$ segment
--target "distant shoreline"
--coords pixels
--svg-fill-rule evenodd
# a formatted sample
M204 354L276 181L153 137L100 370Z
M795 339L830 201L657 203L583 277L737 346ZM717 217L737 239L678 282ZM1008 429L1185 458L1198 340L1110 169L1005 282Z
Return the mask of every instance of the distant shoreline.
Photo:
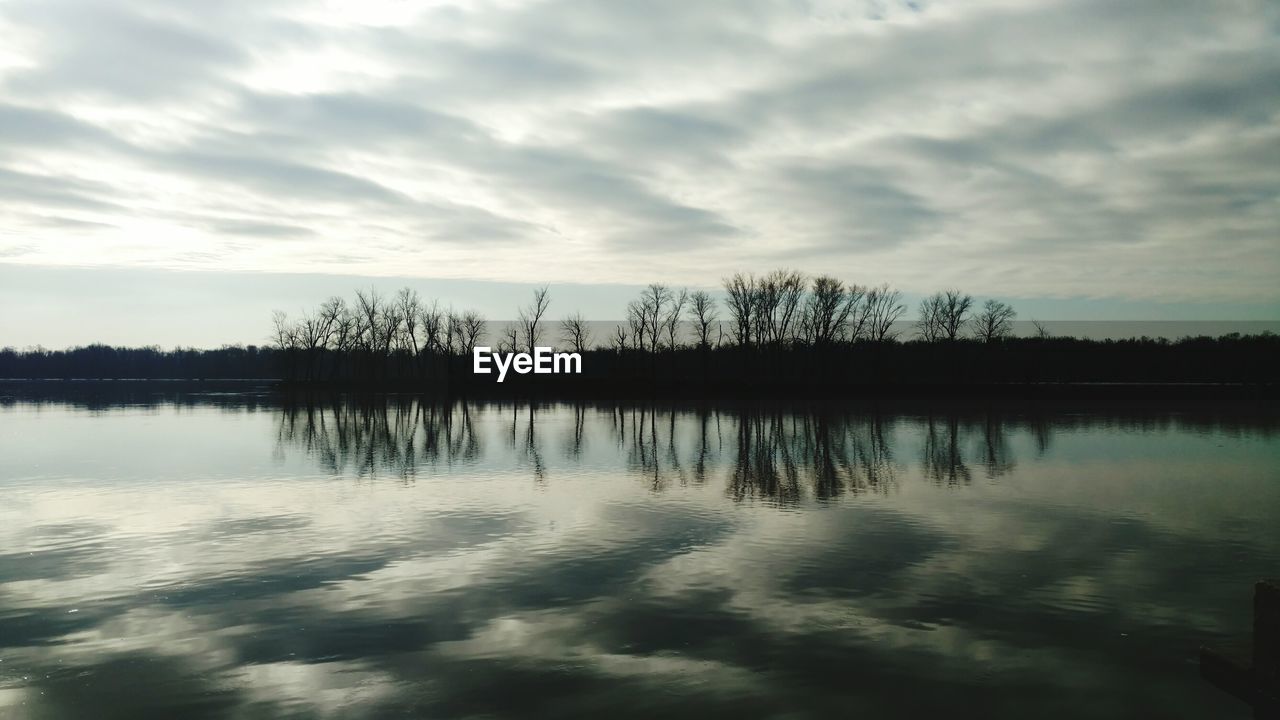
M286 401L308 402L310 398L350 395L365 396L417 396L443 402L467 401L498 402L517 401L611 403L661 400L678 404L755 402L838 403L948 402L1017 404L1028 403L1177 405L1226 404L1234 406L1265 405L1269 410L1280 397L1280 383L1185 382L1091 382L915 383L827 386L776 383L728 384L702 386L686 383L651 386L629 386L591 381L470 385L462 388L429 387L404 383L304 383L254 379L121 378L0 378L0 403L26 399L49 399L63 395L170 394L248 393L269 396Z

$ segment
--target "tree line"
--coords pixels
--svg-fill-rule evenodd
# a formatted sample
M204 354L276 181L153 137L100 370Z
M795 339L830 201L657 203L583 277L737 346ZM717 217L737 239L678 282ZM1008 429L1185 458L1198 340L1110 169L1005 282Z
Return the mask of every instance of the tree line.
M723 280L724 303L704 291L651 283L626 307L626 319L606 338L594 338L585 317L579 311L563 317L552 331L548 315L551 300L548 286L535 289L529 304L516 310L516 318L490 338L487 319L474 310L455 311L406 287L388 299L373 290L357 292L353 302L335 296L295 320L279 310L273 316L272 345L311 358L325 350L384 358L401 354L408 357L468 355L475 346L490 340L502 351L526 351L549 340L571 351L604 350L654 352L677 350L686 347L726 347L829 346L844 343L898 341L898 323L907 310L901 292L889 286L865 287L825 275L809 277L797 271L783 269L760 275L737 273ZM977 310L970 295L949 289L924 299L920 305L919 338L929 342L959 339L964 334L990 342L1010 337L1016 312L1007 304L993 299Z
M492 322L473 309L458 310L405 288L388 297L372 289L357 291L350 300L336 296L294 318L279 310L272 314L269 346L228 347L217 350L87 347L63 351L0 349L0 377L99 377L270 378L305 384L338 383L423 385L489 383L470 374L471 351L482 344L510 353L548 344L583 354L586 387L614 384L756 384L868 385L911 382L1274 382L1280 358L1277 336L1101 341L1054 337L1037 324L1034 337L1013 336L1014 308L994 298L978 305L972 296L952 288L922 298L914 324L901 321L908 309L900 291L888 285L863 286L828 275L811 276L782 268L762 274L736 273L724 279L722 295L651 282L626 306L625 319L599 338L580 311L552 320L550 288L538 287L510 323Z

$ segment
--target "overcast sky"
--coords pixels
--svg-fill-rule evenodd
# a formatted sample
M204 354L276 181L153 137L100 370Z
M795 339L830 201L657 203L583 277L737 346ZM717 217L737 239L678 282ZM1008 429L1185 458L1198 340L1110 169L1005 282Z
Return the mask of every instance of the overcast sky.
M584 283L606 287L582 310L597 318L618 318L633 286L651 280L710 287L728 272L784 265L864 283L890 282L913 295L955 285L978 295L1131 308L1134 314L1280 319L1280 4L1266 1L837 2L833 0L438 2L419 1L0 0L0 259L7 273L90 265L63 292L55 282L38 299L46 324L79 310L85 336L121 318L97 317L85 297L115 291L121 277L181 279L180 271L338 275L349 280L315 296L264 297L242 317L247 341L259 339L272 303L299 306L350 290L367 277L471 280L499 283L446 286L466 297L526 283ZM7 302L0 345L43 341ZM164 309L143 303L133 321L162 317Z

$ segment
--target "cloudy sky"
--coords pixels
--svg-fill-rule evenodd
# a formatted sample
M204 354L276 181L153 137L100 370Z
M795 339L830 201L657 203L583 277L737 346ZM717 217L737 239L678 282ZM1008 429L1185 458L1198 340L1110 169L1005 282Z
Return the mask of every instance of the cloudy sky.
M529 283L588 284L595 290L565 292L595 318L617 318L634 286L651 280L713 287L725 273L784 265L864 283L891 282L911 295L957 285L979 296L1062 303L1060 315L1280 320L1280 5L1267 1L1177 2L727 0L723 2L312 0L198 2L194 0L0 0L0 278L30 287L0 299L25 311L0 321L0 345L50 341L40 328L78 317L77 331L57 340L111 339L119 317L93 317L94 308L130 290L137 323L169 324L163 307L183 285L243 287L236 316L206 317L209 324L241 324L245 341L259 340L271 305L295 309L377 278L411 279L427 294L444 287L466 305L524 296ZM281 298L279 273L315 278Z

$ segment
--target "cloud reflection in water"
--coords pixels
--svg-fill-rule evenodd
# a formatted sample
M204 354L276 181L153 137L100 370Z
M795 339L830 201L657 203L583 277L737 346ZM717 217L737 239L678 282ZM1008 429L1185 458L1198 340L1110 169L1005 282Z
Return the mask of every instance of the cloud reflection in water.
M992 716L1242 716L1245 710L1198 683L1193 658L1198 644L1246 633L1248 583L1280 565L1280 543L1266 529L1280 506L1280 446L1274 417L1164 412L1053 413L976 407L887 410L753 406L698 409L635 405L430 404L408 396L304 399L285 403L223 396L215 400L102 404L12 402L0 408L0 681L0 714L37 718L173 716L202 717L565 716L834 716L964 711Z

